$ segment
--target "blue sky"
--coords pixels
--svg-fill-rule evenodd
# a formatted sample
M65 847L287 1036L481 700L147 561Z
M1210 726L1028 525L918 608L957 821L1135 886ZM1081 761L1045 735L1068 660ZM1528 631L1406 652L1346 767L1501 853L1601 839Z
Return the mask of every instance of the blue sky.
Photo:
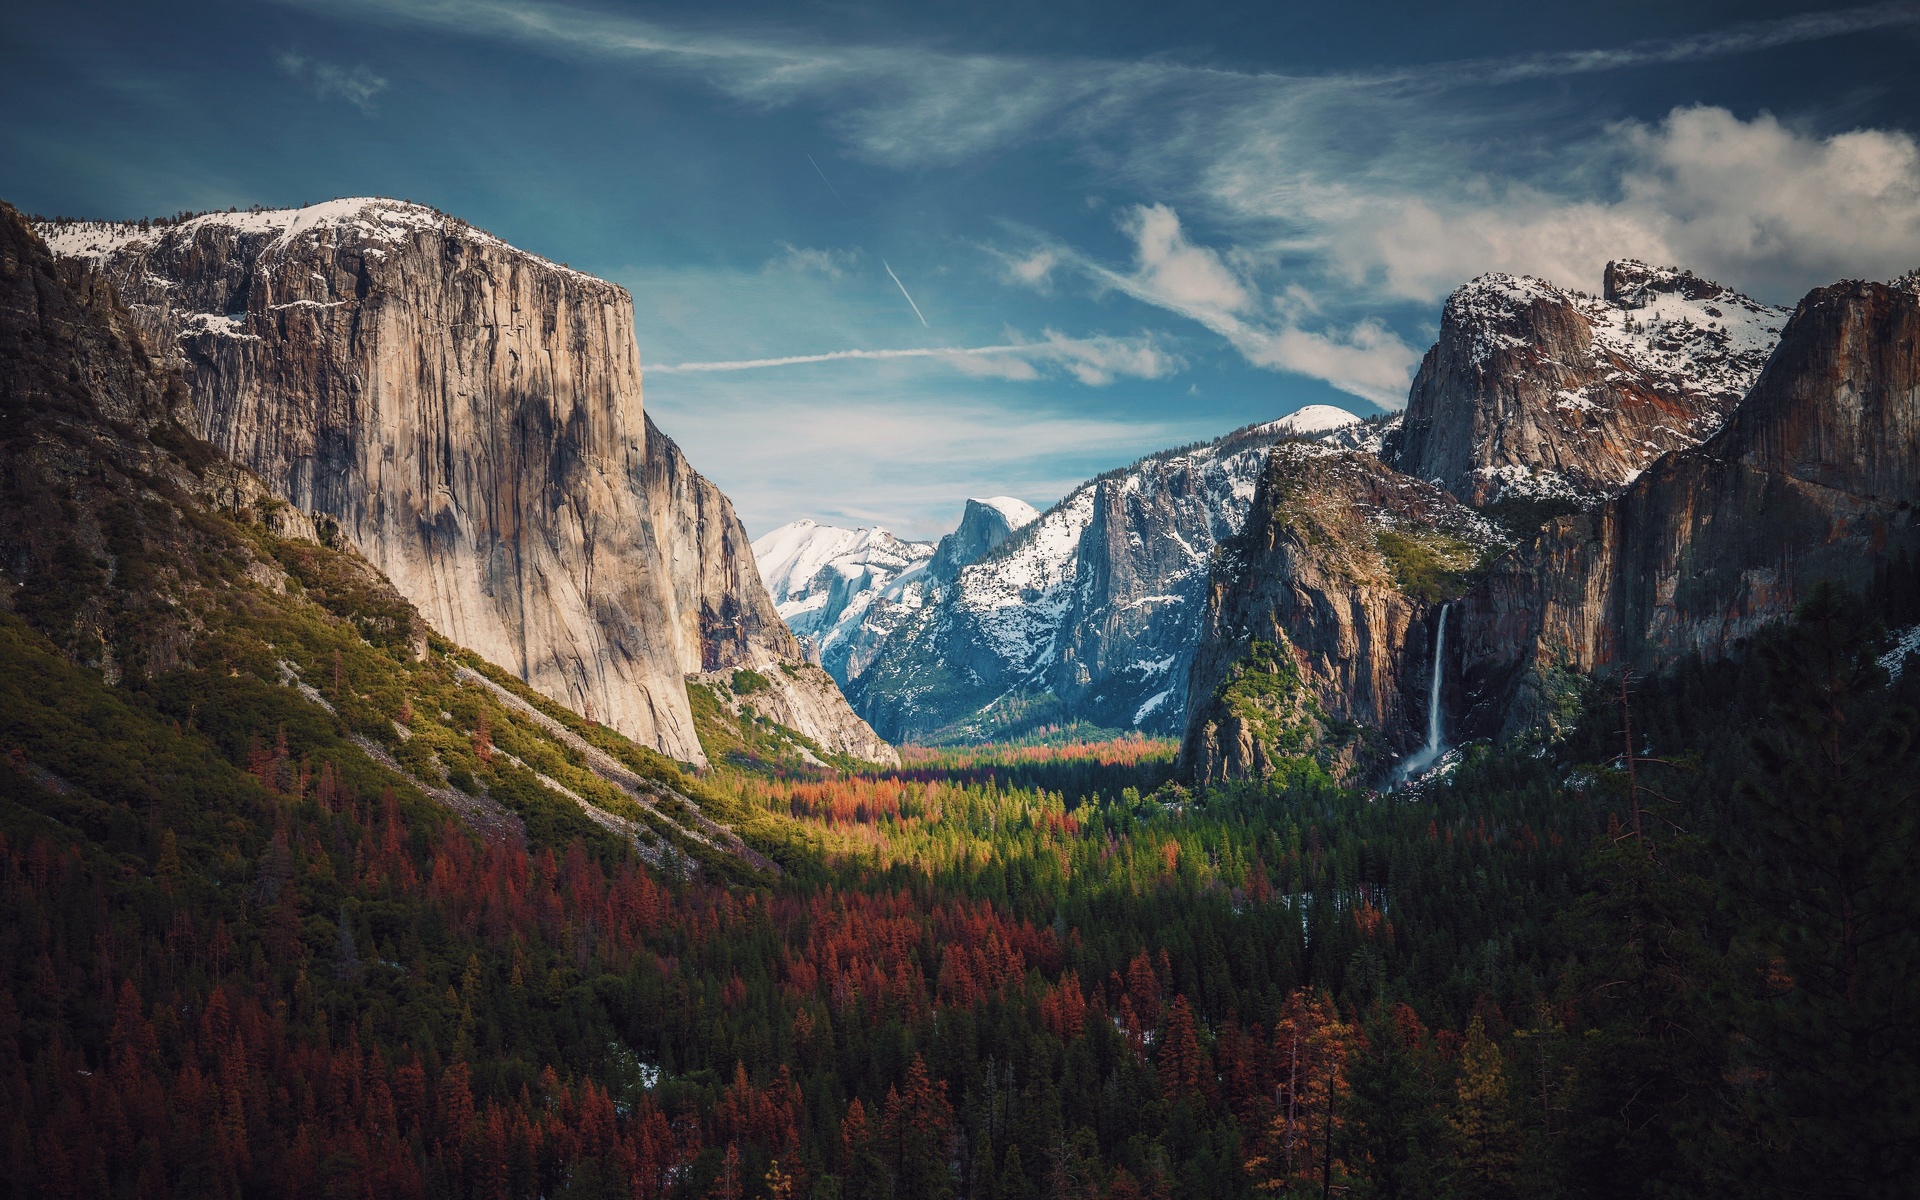
M563 0L223 0L193 5L73 1L0 7L0 196L33 213L123 217L377 193L432 203L538 253L623 283L633 292L649 412L732 497L753 534L799 516L933 537L952 524L966 495L1015 494L1043 507L1079 479L1147 452L1323 401L1367 414L1399 406L1449 290L1483 270L1529 272L1593 291L1607 258L1631 255L1682 265L1781 303L1840 276L1889 277L1920 265L1920 4L1612 3L1595 5L1326 3L628 4Z

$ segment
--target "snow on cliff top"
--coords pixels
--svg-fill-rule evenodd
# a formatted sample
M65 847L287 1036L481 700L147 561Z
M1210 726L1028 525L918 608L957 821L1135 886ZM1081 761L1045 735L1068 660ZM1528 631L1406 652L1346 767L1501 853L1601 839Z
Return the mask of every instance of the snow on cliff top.
M1006 496L998 496L986 498L970 498L974 502L998 511L1005 519L1011 530L1018 530L1038 519L1041 515L1039 511L1023 500Z
M1605 295L1596 296L1528 276L1487 273L1458 288L1447 301L1444 320L1467 333L1474 361L1485 364L1497 350L1520 350L1528 344L1518 333L1519 310L1541 302L1568 306L1589 322L1596 366L1617 361L1675 390L1738 398L1750 388L1777 342L1791 311L1759 302L1729 288L1678 269L1652 266L1633 259L1608 264Z
M203 228L230 231L233 235L270 238L269 250L283 250L304 235L316 235L322 230L349 232L370 243L400 244L417 232L457 233L471 241L492 245L584 279L595 278L511 245L465 222L424 205L381 197L350 197L298 208L206 213L175 224L167 220L150 222L144 231L137 221L53 221L36 223L35 229L56 256L100 260L130 247L151 248L169 240L192 240Z
M1325 433L1360 423L1361 418L1342 408L1325 404L1312 404L1304 407L1285 417L1258 427L1259 432L1269 432L1281 436L1305 436Z
M817 577L830 567L848 575L860 573L856 568L878 566L891 574L933 554L932 543L908 542L879 527L850 530L820 524L810 519L799 519L771 531L751 544L763 581L777 606L810 592Z

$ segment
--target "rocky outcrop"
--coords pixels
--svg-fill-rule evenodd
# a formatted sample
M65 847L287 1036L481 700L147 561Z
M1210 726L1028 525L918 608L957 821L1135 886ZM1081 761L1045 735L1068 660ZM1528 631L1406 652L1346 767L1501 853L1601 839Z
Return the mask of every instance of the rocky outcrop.
M1496 568L1460 605L1459 642L1470 731L1513 734L1551 719L1560 677L1622 667L1655 670L1693 654L1719 658L1756 630L1783 617L1821 580L1861 591L1896 557L1920 555L1915 505L1920 503L1920 285L1848 282L1817 290L1801 302L1752 392L1715 436L1697 448L1662 457L1621 494L1590 514L1560 519Z
M1244 529L1221 548L1207 595L1205 617L1191 671L1182 764L1203 785L1234 779L1264 778L1290 762L1311 759L1338 778L1357 781L1378 775L1393 758L1413 750L1422 740L1439 605L1457 597L1500 542L1492 527L1441 489L1388 469L1370 455L1309 444L1279 446L1267 461Z
M1182 728L1189 665L1199 636L1212 551L1240 529L1269 449L1299 435L1278 422L1237 431L1217 441L1158 453L1087 482L929 594L888 637L866 671L848 684L849 698L882 735L893 739L986 740L1069 723L1170 734Z
M963 567L977 561L996 549L1016 532L1038 519L1040 514L1025 502L1009 497L995 497L984 500L971 498L966 500L961 520L955 530L939 540L928 567L929 573L941 582L951 582Z
M0 605L20 615L74 659L115 683L182 667L233 596L258 588L285 597L289 583L280 564L214 514L233 512L279 536L315 538L313 524L268 493L262 482L195 435L196 417L189 393L178 373L151 355L109 280L89 262L56 259L13 209L0 202ZM341 554L348 585L362 601L360 634L403 651L423 645L424 628L410 606L364 562Z
M1445 306L1439 340L1425 357L1413 384L1403 424L1386 439L1381 457L1400 471L1437 483L1477 506L1506 500L1557 500L1588 505L1617 492L1663 453L1697 444L1714 433L1754 382L1772 349L1787 314L1688 273L1627 261L1608 264L1601 298L1530 278L1490 273L1456 290Z
M831 754L843 755L862 761L898 766L898 752L851 711L834 680L822 667L812 663L784 663L764 671L714 671L697 677L736 718L744 712L806 735L816 746ZM817 765L826 765L815 756L805 755Z
M95 265L120 288L149 343L183 370L203 436L304 511L325 517L405 594L439 632L510 668L539 690L681 760L703 761L683 685L689 672L799 660L802 653L766 596L732 505L644 418L630 296L621 288L527 254L440 212L393 201L345 200L294 211L214 214L176 223L46 226L55 253Z

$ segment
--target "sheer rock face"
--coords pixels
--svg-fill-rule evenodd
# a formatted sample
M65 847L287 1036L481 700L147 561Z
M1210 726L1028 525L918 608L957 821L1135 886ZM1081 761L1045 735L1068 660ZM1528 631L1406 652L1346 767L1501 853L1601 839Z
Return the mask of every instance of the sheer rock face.
M1591 514L1558 520L1522 550L1501 563L1462 604L1460 650L1473 732L1510 733L1539 723L1552 710L1555 672L1662 668L1691 653L1718 658L1761 627L1784 618L1815 584L1828 579L1857 590L1871 584L1877 567L1920 549L1914 505L1920 504L1920 283L1846 283L1816 290L1800 303L1763 375L1719 433L1699 447L1663 457L1619 495Z
M1492 527L1441 489L1391 470L1366 454L1297 443L1277 448L1268 459L1243 530L1223 545L1209 585L1204 622L1191 670L1182 762L1199 784L1264 777L1285 757L1310 753L1339 778L1360 781L1423 742L1439 605L1446 593L1419 586L1389 552L1395 537L1413 540L1452 562L1461 576L1500 542ZM1247 671L1265 652L1291 660L1249 687Z
M928 567L929 574L944 583L952 581L962 568L978 560L999 546L1020 529L1038 519L1040 514L1029 505L1009 497L997 497L987 500L971 498L966 500L961 521L953 532L940 539Z
M1440 338L1426 356L1413 384L1404 423L1387 440L1381 457L1403 472L1438 483L1477 507L1505 499L1561 499L1589 505L1620 490L1663 453L1698 444L1719 428L1765 365L1787 313L1687 273L1625 260L1607 265L1603 297L1595 297L1527 277L1487 274L1456 290L1444 308Z
M436 211L396 202L351 199L284 213L216 214L169 226L55 225L42 230L57 254L96 264L119 289L151 346L178 363L190 387L200 432L302 510L329 517L443 635L513 669L539 690L683 761L703 761L682 682L691 671L798 660L801 653L761 587L745 533L726 499L644 418L630 298L624 289L534 257Z

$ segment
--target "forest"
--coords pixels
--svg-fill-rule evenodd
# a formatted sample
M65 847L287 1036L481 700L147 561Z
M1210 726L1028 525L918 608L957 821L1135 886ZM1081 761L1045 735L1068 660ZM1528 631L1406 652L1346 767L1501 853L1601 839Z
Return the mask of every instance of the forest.
M416 659L328 550L252 533L293 579L288 598L241 609L176 668L114 687L62 655L17 608L0 618L0 1109L9 1187L17 1197L633 1197L639 1200L1038 1200L1042 1198L1911 1196L1920 1177L1920 888L1914 878L1919 685L1858 601L1827 590L1731 662L1588 684L1581 721L1564 741L1464 748L1451 774L1396 793L1339 788L1306 757L1262 783L1196 791L1177 781L1172 744L1131 738L907 752L901 769L836 770L739 756L698 778L551 704L578 739L556 741L528 714L538 699L437 638ZM581 768L588 743L665 788L659 807L636 804ZM488 837L423 789L428 769L502 811L508 833ZM745 838L740 854L673 814L677 795ZM590 802L625 814L617 828L582 815Z

